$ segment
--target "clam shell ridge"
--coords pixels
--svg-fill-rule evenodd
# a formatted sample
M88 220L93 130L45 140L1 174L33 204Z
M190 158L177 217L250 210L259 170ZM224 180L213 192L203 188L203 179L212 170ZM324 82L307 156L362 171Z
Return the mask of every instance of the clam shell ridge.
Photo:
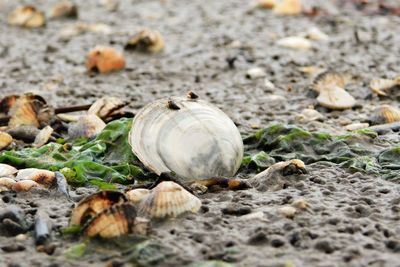
M168 99L162 99L151 103L146 106L136 115L129 137L129 142L134 153L147 168L159 175L163 172L174 172L179 177L186 180L199 180L219 176L232 177L240 166L243 155L243 143L239 131L229 117L218 108L201 100L192 100L180 97L173 97ZM180 109L168 109L168 103L173 101Z

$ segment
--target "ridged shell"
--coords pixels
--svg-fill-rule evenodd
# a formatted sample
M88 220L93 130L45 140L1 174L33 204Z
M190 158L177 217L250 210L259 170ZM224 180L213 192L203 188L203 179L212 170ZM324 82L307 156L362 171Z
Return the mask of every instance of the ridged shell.
M332 85L334 86L327 86L325 89L321 90L319 95L317 98L318 103L322 106L332 109L345 109L352 108L356 103L356 101L353 96L343 89L344 88L339 87Z
M88 52L86 62L86 68L90 71L97 70L101 73L106 73L119 70L125 68L125 60L122 54L115 49L111 47L101 46L97 46Z
M16 178L17 181L24 180L32 180L43 186L47 187L51 187L56 182L55 180L55 176L54 172L42 169L32 168L26 168L28 169L23 169L19 170L17 175Z
M147 231L148 220L138 220L136 210L133 204L129 203L123 203L121 204L115 205L104 210L96 216L86 224L83 230L83 234L90 237L97 236L104 238L110 238L119 236L131 233L141 234L145 234Z
M3 177L12 176L18 172L19 171L15 168L13 166L1 163L0 164L0 177Z
M22 125L29 125L37 127L39 127L39 122L38 120L36 111L29 98L25 97L19 97L14 106L11 109L9 113L11 117L9 121L9 127L16 127Z
M287 48L298 50L306 50L311 48L312 47L312 43L308 40L302 37L296 36L293 36L289 37L283 38L277 41L277 45Z
M12 136L7 133L0 131L0 150L1 150L7 147L11 144L13 140Z
M138 203L145 197L152 192L150 190L146 189L138 188L140 189L134 189L129 191L125 193L129 201L130 201L134 203Z
M22 6L24 7L20 7L16 8L13 12L11 12L8 18L8 23L11 25L22 26L20 27L34 28L43 26L45 23L45 17L43 13L37 10L36 9L35 7L31 6Z
M40 187L40 185L36 182L32 180L21 180L12 185L12 190L19 192L21 192L30 191L32 188L36 187Z
M17 182L14 179L6 177L2 177L1 179L0 177L0 186L4 186L9 189L13 188L11 187Z
M313 84L313 88L318 92L320 92L326 88L329 87L336 86L342 88L344 88L350 78L348 75L339 73L334 71L330 71L328 70L317 75L317 76L314 80Z
M175 217L183 213L188 212L196 212L200 209L201 205L201 200L187 191L181 186L173 182L169 181L166 181L161 183L154 188L151 193L142 200L139 205L139 212L147 216L155 218L162 218L170 216Z
M373 115L371 121L373 124L377 124L394 123L392 122L400 121L400 110L394 107L387 105L382 105L382 106L375 110Z
M91 106L88 111L88 114L92 114L97 116L102 119L104 119L108 117L126 105L126 102L119 98L113 97L103 97L95 101Z
M395 86L400 85L400 77L393 80L389 79L375 79L371 80L370 84L369 84L372 91L377 94L379 95L386 96L388 90Z
M48 142L54 130L53 129L51 126L46 126L41 130L35 138L34 142L33 142L32 146L37 148L42 146Z
M69 126L68 130L68 134L71 139L74 139L80 137L85 137L90 138L95 136L101 132L105 127L106 125L100 118L95 115L89 114L91 115L86 115L80 116L77 122L75 123L71 123Z
M81 200L72 211L70 223L72 225L81 225L97 214L115 204L122 203L127 201L125 195L117 191L103 190L105 191L100 191L89 196Z
M198 180L221 176L232 177L240 166L243 155L243 143L239 131L229 117L219 109L205 101L188 99L179 97L175 97L168 99L162 99L149 104L142 109L135 117L129 138L130 144L134 153L147 168L159 175L164 172L175 172L178 177L188 180Z
M154 53L159 52L163 49L165 44L162 35L157 31L149 29L143 29L143 30L139 32L129 40L125 47L125 49L132 49L145 52L149 52Z

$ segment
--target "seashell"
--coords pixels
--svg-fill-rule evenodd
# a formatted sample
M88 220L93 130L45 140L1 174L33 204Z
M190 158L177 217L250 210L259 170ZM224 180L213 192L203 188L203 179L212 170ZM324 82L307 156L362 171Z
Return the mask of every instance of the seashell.
M391 123L395 122L400 121L400 110L394 107L387 105L383 105L373 111L373 115L371 119L371 123L376 124L380 124Z
M277 45L287 48L298 50L307 50L311 48L312 47L312 43L308 40L302 37L296 36L293 36L289 37L283 38L277 41Z
M48 142L54 130L53 129L51 126L46 126L41 130L35 138L34 142L33 142L32 146L37 148L42 146Z
M78 16L78 9L76 5L72 2L68 0L62 0L54 5L51 9L49 13L50 13L49 17L52 18L66 17L69 18L77 18Z
M278 208L277 212L281 215L287 218L292 219L293 219L295 215L297 212L296 208L295 208L291 206L285 206Z
M90 237L97 236L104 238L110 238L119 236L131 233L142 234L146 234L148 227L149 221L143 218L138 220L136 210L134 205L130 203L124 203L112 206L104 210L98 214L84 226L83 230L83 234Z
M324 117L321 113L314 109L303 109L302 112L295 118L299 121L306 122L322 120L324 119Z
M307 74L311 76L313 75L317 75L322 73L326 71L326 69L315 66L307 66L303 67L300 67L298 68L300 72Z
M59 113L58 115L57 113L57 118L62 121L67 122L77 122L80 117L80 115L75 115L64 113Z
M36 137L39 133L40 131L37 127L30 125L21 125L7 131L13 138L19 140L23 140L24 142L33 143Z
M300 0L282 0L275 5L273 10L275 14L280 15L297 15L302 13L302 5Z
M125 49L130 50L130 49L135 50L136 50L143 52L149 52L154 53L159 52L164 49L165 44L162 36L158 31L149 29L143 29L127 41L129 42L125 45Z
M13 10L10 14L8 18L8 23L11 25L19 26L28 28L32 28L41 27L45 25L45 18L44 14L36 9L35 7L31 6L24 6L16 8L14 11Z
M95 115L88 115L80 116L77 122L70 125L69 126L68 130L68 134L71 139L75 139L79 137L85 137L90 138L95 136L101 132L104 128L106 125L100 118Z
M344 128L348 131L353 131L366 128L370 126L369 125L368 123L351 123L353 124L346 125Z
M320 29L316 27L312 27L308 29L305 35L305 37L311 40L318 41L327 41L329 40L329 36L320 30Z
M313 85L313 89L318 92L320 92L326 88L326 87L330 87L333 85L342 88L344 88L350 79L349 75L342 74L332 71L328 70L318 75L314 80Z
M337 86L331 85L333 86L328 86L323 90L322 90L317 98L318 103L322 106L332 109L345 109L352 108L356 103L356 101L353 96L352 96L346 91L342 88Z
M111 97L103 97L95 101L91 106L88 111L88 114L92 114L97 116L102 119L106 119L107 117L111 116L117 112L126 105L126 102L120 99L121 98Z
M181 186L173 182L169 181L165 181L156 186L149 195L148 195L140 202L139 207L140 212L154 218L163 218L168 216L175 217L183 213L188 212L196 212L200 209L201 205L201 200L187 191Z
M18 95L9 95L1 99L0 104L0 112L5 114L9 114L8 113L11 108L16 102L19 97Z
M266 73L264 69L256 67L257 68L252 68L247 71L246 73L246 77L252 79L262 78L266 76Z
M93 23L89 24L85 24L85 30L89 32L100 34L107 35L112 33L112 29L109 25L101 23Z
M0 151L7 147L11 144L13 140L12 136L5 132L0 131Z
M268 9L273 9L276 4L276 0L257 0L257 4L256 2L257 7Z
M265 88L269 90L273 90L275 89L275 85L269 80L266 78L265 77L264 84Z
M15 168L13 166L1 163L0 164L0 177L15 176L13 175L19 171Z
M134 189L129 191L125 193L128 200L134 203L138 203L145 197L149 194L150 194L151 191L147 189L140 188L138 189Z
M97 46L88 52L86 62L86 68L90 71L96 70L102 73L107 73L120 70L125 67L125 60L122 54L115 49L111 47L101 46Z
M13 184L11 189L17 192L24 192L29 191L33 188L36 187L40 187L40 185L36 182L32 180L22 180L18 181L14 184Z
M0 187L6 187L8 189L12 189L12 186L17 182L14 179L6 177L1 177L0 180Z
M70 221L70 225L82 225L97 214L115 204L119 204L127 201L126 197L123 193L116 191L107 190L103 190L90 195L79 202L72 211Z
M298 198L300 199L296 199L290 204L294 207L298 209L304 210L308 209L310 205L309 204L304 198Z
M398 85L400 85L400 77L397 78L393 80L389 79L375 79L371 80L370 84L369 84L372 91L377 94L379 95L386 96L388 91L392 88Z
M54 172L42 169L32 168L26 168L28 169L23 169L19 170L17 176L16 175L16 180L20 181L21 180L32 180L39 184L44 186L48 188L52 186L55 182L55 176Z
M243 143L239 131L226 114L216 107L202 100L174 97L167 99L160 99L145 106L135 117L133 125L129 135L129 141L134 153L148 169L159 175L164 172L174 172L178 177L188 181L204 179L215 177L232 177L240 166L243 155Z

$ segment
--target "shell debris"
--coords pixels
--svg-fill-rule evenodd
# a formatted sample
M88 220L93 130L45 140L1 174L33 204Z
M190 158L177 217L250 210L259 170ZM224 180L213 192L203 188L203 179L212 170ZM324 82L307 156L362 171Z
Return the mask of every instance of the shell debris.
M8 19L8 24L22 27L31 28L36 28L41 27L45 25L45 17L43 12L39 11L33 6L28 5L26 6L22 6L17 8L9 14Z
M97 46L90 50L87 55L86 62L86 67L88 71L92 71L96 70L103 74L120 70L125 67L125 60L122 54L114 48L106 46Z
M165 44L163 36L158 31L150 29L143 29L136 34L131 38L130 38L125 46L126 51L127 50L136 50L142 52L156 53L161 52L164 48Z

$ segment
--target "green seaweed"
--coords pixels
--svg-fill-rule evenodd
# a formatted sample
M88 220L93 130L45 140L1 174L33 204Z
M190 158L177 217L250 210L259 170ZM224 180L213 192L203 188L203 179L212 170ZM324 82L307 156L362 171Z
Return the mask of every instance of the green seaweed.
M267 168L273 164L275 163L275 159L271 157L264 151L260 151L255 154L251 155L247 155L243 158L241 166L244 167L252 169L256 169L259 171Z
M87 247L87 246L86 242L83 242L70 247L64 251L64 256L71 259L77 259L81 257L85 254Z

